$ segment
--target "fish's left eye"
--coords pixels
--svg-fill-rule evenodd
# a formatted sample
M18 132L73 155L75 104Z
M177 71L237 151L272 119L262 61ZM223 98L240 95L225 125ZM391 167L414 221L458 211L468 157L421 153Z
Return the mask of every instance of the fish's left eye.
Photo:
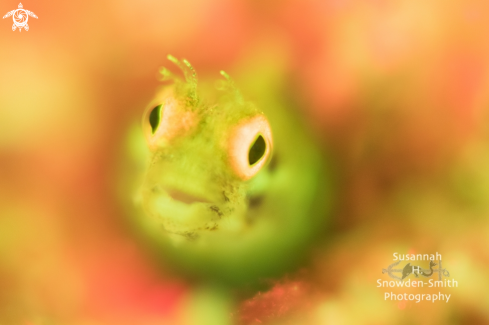
M262 135L260 133L257 138L254 142L249 150L248 157L248 161L250 166L253 165L259 161L264 155L266 151L266 144L264 139Z
M235 126L229 139L229 151L230 163L235 173L241 178L246 180L254 176L264 166L271 154L272 146L272 136L269 124L265 116L260 115L253 118L246 120Z

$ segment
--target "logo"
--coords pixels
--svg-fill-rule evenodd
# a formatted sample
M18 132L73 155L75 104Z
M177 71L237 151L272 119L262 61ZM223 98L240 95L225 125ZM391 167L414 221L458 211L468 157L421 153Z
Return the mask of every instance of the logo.
M392 269L396 266L402 261L399 261L389 265L387 269L382 269L382 274L387 273L392 278L396 280L401 281L408 277L409 275L414 274L416 278L420 275L427 277L431 277L435 271L438 273L439 280L442 280L442 275L449 278L449 273L446 269L442 268L442 263L439 259L438 264L431 260L430 263L430 268L429 270L421 268L420 266L415 266L408 263L401 269ZM401 277L396 276L393 272L401 272ZM432 268L437 265L440 266L436 269Z
M384 300L395 300L400 301L399 308L403 309L408 301L415 300L417 304L421 301L430 301L433 303L436 301L444 301L448 303L452 293L446 294L441 291L437 293L429 292L424 291L423 287L434 288L451 288L458 287L458 282L454 279L450 279L450 272L442 266L442 256L438 252L435 254L413 254L401 255L394 253L394 262L387 267L382 269L382 274L386 274L393 280L387 281L380 279L377 280L377 287L382 288L397 288L392 292L384 292ZM413 265L410 262L405 264L402 268L394 268L404 261L429 261L429 268L420 267L418 262ZM403 290L402 288L407 292L399 294L398 290ZM451 289L442 289L445 291L451 292ZM414 278L408 279L413 274ZM425 281L426 278L430 278L429 280Z
M37 19L38 17L32 12L28 10L23 9L23 4L19 3L18 9L9 12L2 18L4 19L8 17L13 16L13 21L12 30L14 31L18 28L20 33L23 27L27 32L29 29L29 27L27 23L28 21L28 15Z

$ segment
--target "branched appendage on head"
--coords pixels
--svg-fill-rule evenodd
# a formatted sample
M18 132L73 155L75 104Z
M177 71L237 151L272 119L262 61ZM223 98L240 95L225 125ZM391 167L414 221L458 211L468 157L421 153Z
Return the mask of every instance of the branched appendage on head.
M198 78L194 68L185 60L180 61L170 55L168 59L174 63L183 71L184 79L172 74L166 69L161 70L164 80L170 80L174 83L158 94L146 111L143 118L143 127L148 145L151 151L151 159L142 190L145 212L164 228L166 232L179 235L194 240L211 234L236 233L245 232L250 223L247 213L249 208L250 186L260 179L259 175L271 158L273 144L271 130L266 116L252 104L244 100L227 73L221 72L225 79L221 90L226 90L213 102L208 102L199 95L197 87Z
M178 76L170 72L168 69L164 68L160 69L160 72L162 76L162 81L173 81L177 90L186 98L189 108L196 107L199 105L197 90L198 78L195 70L188 61L184 59L181 61L170 55L168 55L167 58L176 65L180 68L184 75L185 79L184 81Z

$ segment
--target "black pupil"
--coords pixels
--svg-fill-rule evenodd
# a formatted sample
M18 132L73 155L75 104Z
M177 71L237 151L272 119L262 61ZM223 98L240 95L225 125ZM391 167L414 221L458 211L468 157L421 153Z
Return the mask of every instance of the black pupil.
M258 137L250 148L248 157L249 163L250 166L254 164L260 160L263 156L265 153L266 148L266 144L264 139L260 134Z
M152 129L152 133L154 134L160 123L160 110L162 105L157 105L159 106L154 107L151 112L149 117L149 121Z

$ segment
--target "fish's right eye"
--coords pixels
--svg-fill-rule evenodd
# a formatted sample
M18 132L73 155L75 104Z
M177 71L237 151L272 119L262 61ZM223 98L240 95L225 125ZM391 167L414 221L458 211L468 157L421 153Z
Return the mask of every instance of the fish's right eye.
M151 105L148 105L142 117L142 128L148 144L151 150L155 149L160 146L164 146L175 139L184 135L185 133L194 128L197 122L197 117L195 113L184 108L181 108L179 101L171 94L165 93L162 95L158 96L157 100L153 101Z
M144 133L150 147L154 147L159 139L161 138L165 122L164 120L165 108L164 103L158 103L158 102L150 106L146 109L142 119L142 125Z
M160 104L152 109L149 115L149 121L151 128L151 133L154 135L160 123L161 119L161 111L162 105Z

